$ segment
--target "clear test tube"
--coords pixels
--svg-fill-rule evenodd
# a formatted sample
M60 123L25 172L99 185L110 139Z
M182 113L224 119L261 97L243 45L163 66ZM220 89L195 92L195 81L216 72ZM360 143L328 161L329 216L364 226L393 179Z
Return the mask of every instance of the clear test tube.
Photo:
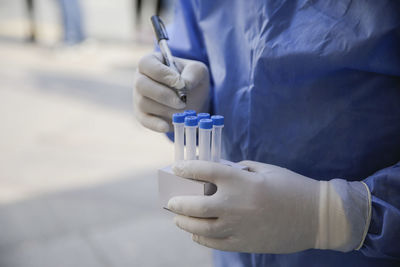
M176 113L172 115L172 120L174 127L174 144L175 162L182 160L184 160L184 124L185 116L187 116L183 113Z
M186 160L195 160L196 158L196 132L198 124L198 121L196 116L186 116L185 119L185 128L186 148Z
M204 119L210 119L210 114L208 113L198 113L197 116L199 124L201 120Z
M201 119L199 123L199 160L211 161L211 152L210 150L211 148L211 142L210 144L211 138L211 133L213 125L213 121L210 119Z
M219 162L221 158L221 145L222 133L222 129L224 126L224 117L219 115L213 115L215 116L211 116L211 118L213 122L212 136L212 140L211 153L212 161L217 162Z

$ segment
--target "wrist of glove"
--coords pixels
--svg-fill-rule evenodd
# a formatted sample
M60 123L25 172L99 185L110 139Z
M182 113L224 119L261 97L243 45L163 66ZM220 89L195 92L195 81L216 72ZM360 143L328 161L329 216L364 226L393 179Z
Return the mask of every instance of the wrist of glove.
M209 74L207 66L201 62L197 61L184 59L175 57L175 62L180 73L178 73L162 63L162 57L160 53L152 53L142 58L139 62L137 71L135 77L133 94L135 115L139 122L149 129L160 132L165 132L172 131L172 127L171 118L174 113L181 112L186 109L193 109L199 112L208 110L210 83ZM187 92L187 102L185 103L180 100L175 91L175 88L181 88L185 86Z
M337 250L344 252L359 248L362 243L369 225L371 208L369 191L365 184L358 182L349 182L339 179L328 181L318 181L276 166L256 162L246 161L239 163L248 167L250 171L244 171L220 164L202 161L182 161L174 165L173 169L176 175L186 178L206 181L216 184L217 192L211 196L178 196L169 200L168 208L177 214L174 220L177 226L193 234L193 240L205 246L221 250L260 253L291 253L313 248Z

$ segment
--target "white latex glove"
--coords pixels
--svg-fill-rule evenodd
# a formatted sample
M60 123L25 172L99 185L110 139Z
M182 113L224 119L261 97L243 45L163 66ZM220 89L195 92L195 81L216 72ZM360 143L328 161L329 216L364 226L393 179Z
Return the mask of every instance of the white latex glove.
M168 204L168 208L179 215L174 218L176 225L184 230L193 234L193 240L205 246L221 250L260 253L292 253L312 248L337 250L346 252L360 247L364 240L369 223L371 210L369 190L363 182L350 182L340 179L335 179L327 182L314 180L280 167L251 161L240 162L240 164L250 167L248 172L217 163L201 161L180 161L173 166L173 170L176 175L187 178L205 181L216 184L217 192L211 196L179 196L171 198Z
M162 63L162 57L160 53L152 53L142 58L139 63L135 77L134 88L134 104L135 114L140 123L153 131L164 132L173 131L171 120L173 113L181 112L186 109L192 109L198 112L206 111L208 108L208 100L210 84L208 68L204 63L197 61L174 57L176 64L181 74L177 73L167 66ZM172 88L182 88L184 85L188 91L187 98L187 103L182 102Z

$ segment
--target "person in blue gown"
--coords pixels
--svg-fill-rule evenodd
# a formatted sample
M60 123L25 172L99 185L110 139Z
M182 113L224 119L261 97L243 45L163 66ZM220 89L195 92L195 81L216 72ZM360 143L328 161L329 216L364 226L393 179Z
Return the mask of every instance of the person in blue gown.
M357 196L365 194L362 202L371 209L357 219L354 211L345 216L359 225L353 229L359 232L359 245L335 250L332 246L312 246L307 249L295 249L291 251L279 248L260 250L244 246L223 246L227 243L209 242L209 246L218 249L213 251L214 266L400 266L400 33L400 1L391 0L340 0L336 1L280 0L229 1L215 0L181 0L177 2L174 23L168 27L172 54L180 59L202 62L209 72L209 95L205 111L225 116L225 127L223 131L223 158L236 162L246 160L282 167L314 181L342 181L334 186L346 213L347 203L356 203ZM157 112L150 109L151 104L138 100L142 114L138 120L146 118L147 123ZM138 94L145 94L145 78L136 84ZM353 191L345 189L350 184L367 186ZM145 64L141 64L138 73L144 76L148 75ZM284 233L264 242L274 244ZM158 131L170 131L167 126ZM315 226L310 219L309 227ZM302 241L298 238L293 243Z

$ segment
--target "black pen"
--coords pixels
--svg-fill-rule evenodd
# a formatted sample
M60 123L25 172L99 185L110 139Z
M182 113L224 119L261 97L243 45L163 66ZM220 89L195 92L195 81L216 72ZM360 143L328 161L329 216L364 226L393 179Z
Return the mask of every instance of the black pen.
M177 67L175 63L171 52L168 46L167 41L169 39L163 22L162 21L159 17L155 15L151 17L151 20L152 24L158 43L159 47L161 51L165 64L175 71L180 75L180 74ZM186 103L187 95L187 91L184 85L180 88L174 88L179 98L185 103Z

